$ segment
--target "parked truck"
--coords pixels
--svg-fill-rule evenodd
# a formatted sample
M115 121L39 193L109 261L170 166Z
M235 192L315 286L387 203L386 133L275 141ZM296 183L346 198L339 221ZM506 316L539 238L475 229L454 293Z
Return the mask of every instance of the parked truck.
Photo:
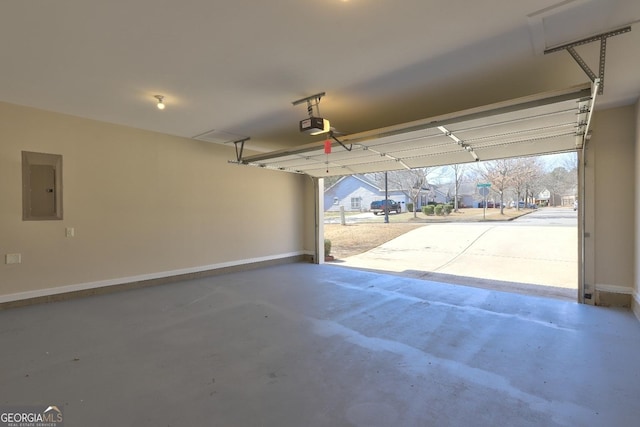
M393 200L387 199L389 200L380 200L371 202L370 211L376 215L387 212L388 213L392 212L399 213L401 212L401 204Z

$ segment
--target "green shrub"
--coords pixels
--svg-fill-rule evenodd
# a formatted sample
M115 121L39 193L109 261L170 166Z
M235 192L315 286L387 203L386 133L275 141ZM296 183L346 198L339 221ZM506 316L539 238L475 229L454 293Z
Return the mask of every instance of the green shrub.
M332 245L332 243L330 239L324 239L324 250L325 256L329 256L331 251Z
M444 206L441 204L439 204L435 206L435 214L439 216L445 214L443 213L444 209Z
M453 206L450 204L446 204L443 206L444 210L444 215L449 215L453 210Z
M407 204L407 208L408 212L413 212L414 210L414 204L410 202L408 203Z
M432 205L422 206L422 213L425 215L433 215L434 213L434 206Z

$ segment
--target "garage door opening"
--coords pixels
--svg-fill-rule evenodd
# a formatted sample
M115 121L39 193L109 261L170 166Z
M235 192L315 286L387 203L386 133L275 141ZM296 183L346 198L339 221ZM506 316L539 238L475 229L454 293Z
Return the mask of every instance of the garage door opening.
M354 175L324 180L324 238L330 242L330 262L341 266L387 272L415 278L565 299L575 301L578 294L578 165L576 153L561 154L421 169L412 172L386 174L387 192L384 187L385 173Z
M331 132L322 140L283 150L246 157L239 153L237 163L281 171L308 175L314 179L316 195L315 225L316 229L315 260L320 263L323 255L323 183L324 179L336 176L359 176L379 172L411 171L420 168L442 167L446 165L475 165L490 161L497 161L568 152L576 153L581 162L579 191L585 194L584 153L599 84L598 78L592 83L538 94L425 119L338 137ZM585 263L580 261L578 271L578 302L592 302L593 285L585 283ZM539 193L521 199L516 197L514 209L519 210L519 202L523 202L522 209L529 209L529 204L544 199ZM584 230L585 215L582 203L577 211L579 229ZM579 258L584 259L586 248L585 240L578 234ZM409 207L405 200L402 211ZM440 240L452 240L449 235ZM358 204L357 198L349 203ZM419 201L412 200L415 207ZM511 208L500 205L500 209ZM486 200L487 210L490 201Z

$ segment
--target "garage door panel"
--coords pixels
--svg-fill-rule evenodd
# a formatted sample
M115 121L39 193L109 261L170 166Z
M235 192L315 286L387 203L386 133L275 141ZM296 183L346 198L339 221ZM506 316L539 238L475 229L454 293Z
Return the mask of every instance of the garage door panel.
M400 141L386 144L379 144L375 146L367 145L370 148L383 151L387 153L408 151L415 150L427 150L439 147L445 147L455 145L449 138L439 135L441 136L418 139L413 139L404 141Z
M311 176L322 177L341 175L360 174L364 173L377 172L381 170L392 171L405 169L403 165L395 161L382 159L378 161L357 163L342 164L338 162L329 162L329 164L316 165L314 168L310 168L305 172Z
M570 151L575 149L575 137L570 136L562 138L542 139L514 144L496 145L488 147L477 148L476 152L480 160L493 159L500 159L514 157L520 157Z
M448 129L455 132L462 132L471 129L480 129L487 128L500 129L500 127L515 128L522 128L546 126L553 125L558 122L565 122L576 123L576 115L579 105L577 100L548 106L531 108L524 110L495 115L479 119L463 120L447 126Z
M446 139L438 129L434 126L426 129L410 130L397 134L389 135L385 135L366 141L366 145L372 148L386 146L392 144L408 144L414 142L419 142L430 141L433 139L440 139L442 143Z
M573 141L571 148L576 148L575 141L575 134L572 132L567 132L563 134L549 133L533 133L527 134L507 135L491 139L487 139L472 144L473 148L477 151L481 149L496 146L506 146L510 147L519 144L527 144L532 142L549 140L563 146L558 148L563 152L566 148L565 143L566 139Z
M431 166L440 166L473 162L476 160L467 152L457 152L455 153L448 153L436 154L429 156L418 156L404 161L409 167L414 168L424 167L425 163L427 163Z
M564 134L568 132L575 132L577 124L574 120L571 122L551 123L547 124L536 122L535 126L527 127L519 127L515 129L511 126L504 125L500 126L488 127L480 129L473 129L457 132L455 135L465 142L471 144L487 139L491 139L500 138L506 136L511 136L533 134Z
M395 157L404 159L409 158L420 156L429 156L446 153L453 153L460 152L464 151L464 149L454 144L449 144L445 145L431 146L409 150L402 150L390 151L386 153Z

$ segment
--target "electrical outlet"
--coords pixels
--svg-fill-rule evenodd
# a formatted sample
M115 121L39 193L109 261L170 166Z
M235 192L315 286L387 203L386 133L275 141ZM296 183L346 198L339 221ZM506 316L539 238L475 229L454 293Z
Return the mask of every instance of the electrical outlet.
M19 253L14 253L12 254L6 254L5 257L5 263L8 264L20 264L21 262L21 254Z
M65 231L65 236L68 237L74 237L75 235L75 229L72 227L67 227Z

